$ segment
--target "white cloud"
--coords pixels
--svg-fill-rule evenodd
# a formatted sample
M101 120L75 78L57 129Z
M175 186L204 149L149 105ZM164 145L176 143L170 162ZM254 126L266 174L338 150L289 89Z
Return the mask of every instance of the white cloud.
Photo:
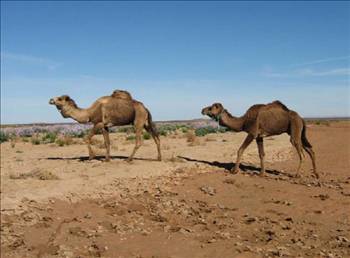
M270 70L263 70L262 75L266 77L274 78L295 77L304 77L311 76L315 77L326 76L349 76L350 74L350 68L346 67L344 68L336 68L325 70L317 70L309 68L295 70L283 72L277 72Z
M46 58L33 56L24 54L20 54L7 52L1 52L1 60L9 60L27 64L35 65L44 66L49 70L55 70L60 66L63 64Z
M338 76L345 75L350 75L350 68L338 68L334 69L320 71L316 71L312 69L303 69L299 71L298 71L301 75L312 76L335 76L340 75Z
M307 62L298 64L291 65L291 67L299 67L312 65L316 64L327 63L336 61L345 60L350 60L350 56L342 56L340 57L336 57L321 59Z

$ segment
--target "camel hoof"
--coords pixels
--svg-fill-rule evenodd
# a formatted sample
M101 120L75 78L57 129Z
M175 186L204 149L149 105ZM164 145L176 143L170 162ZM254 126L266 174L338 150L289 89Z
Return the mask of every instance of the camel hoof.
M125 162L131 163L133 160L133 158L129 158L125 160L127 161Z
M158 157L157 160L160 161L163 159L160 157Z
M294 178L301 178L300 174L296 174L295 173Z
M260 172L259 175L260 177L264 177L265 176L265 172Z
M232 174L238 174L239 173L239 169L234 169L229 172Z
M107 158L102 161L104 162L110 162L111 161L110 158Z
M89 156L89 159L90 161L94 159L96 157L94 156Z

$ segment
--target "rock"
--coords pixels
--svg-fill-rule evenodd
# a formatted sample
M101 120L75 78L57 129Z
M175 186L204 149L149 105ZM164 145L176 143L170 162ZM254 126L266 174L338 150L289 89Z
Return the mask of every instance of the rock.
M320 198L321 200L325 200L330 198L328 194L320 194L312 197L316 198Z
M236 182L236 180L231 178L227 178L229 179L225 179L223 182L227 184L235 184Z
M206 242L211 243L215 243L217 240L214 238L211 239Z
M341 236L337 236L336 238L339 242L348 243L350 242L349 239L345 238L347 237Z
M92 217L92 216L91 212L88 212L84 217L84 218L91 219Z
M216 190L213 188L209 186L203 186L199 188L201 189L200 190L205 193L212 196L216 194Z
M293 219L290 217L286 218L285 220L293 223Z
M190 233L190 230L183 228L182 228L178 231L181 233L187 235Z
M16 249L21 246L26 244L24 242L24 240L22 238L18 238L8 246L12 249Z
M82 227L73 227L69 229L69 233L73 235L83 237L87 236L87 233L80 228Z
M246 224L250 224L258 220L254 217L248 217L245 221Z
M350 196L350 192L347 192L341 191L341 194L345 196Z
M279 256L291 256L291 254L286 247L281 246L277 246L278 252L279 252Z

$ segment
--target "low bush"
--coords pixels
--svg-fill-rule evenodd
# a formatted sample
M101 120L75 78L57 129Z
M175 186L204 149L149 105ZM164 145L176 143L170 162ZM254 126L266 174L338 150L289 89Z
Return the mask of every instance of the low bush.
M151 136L148 132L144 132L143 134L143 138L144 140L148 140L152 137Z
M41 140L39 136L37 135L33 135L31 138L31 143L34 145L40 145L41 144Z
M57 145L61 147L67 145L71 145L73 142L73 140L71 136L66 135L62 135L58 137L55 142Z
M2 131L0 131L0 143L2 143L8 141L10 139L10 135Z
M43 134L42 138L42 142L45 143L53 143L55 142L57 137L57 133L53 132L47 132Z
M204 127L198 128L195 131L196 136L204 136L208 134L217 133L223 133L228 131L228 129L224 127L219 127L217 128L209 126Z
M134 141L136 139L135 135L128 135L126 138L127 141Z
M118 128L117 132L124 133L134 133L135 131L133 126L124 126L119 128Z

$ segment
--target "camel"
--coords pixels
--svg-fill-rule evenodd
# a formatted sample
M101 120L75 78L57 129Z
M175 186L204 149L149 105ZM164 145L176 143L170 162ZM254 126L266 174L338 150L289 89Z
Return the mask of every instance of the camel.
M142 143L141 137L143 128L150 133L156 143L158 154L158 160L161 161L160 141L158 133L152 120L151 112L140 102L133 99L128 91L115 90L111 96L103 96L96 100L89 108L83 109L78 107L73 99L71 99L68 95L64 95L50 99L49 104L55 105L56 107L64 118L71 118L80 123L92 123L93 127L85 139L86 140L89 153L89 159L91 160L95 157L91 145L91 139L100 129L103 135L106 151L106 161L110 161L110 150L109 127L133 124L135 129L136 139L135 147L127 160L132 161L137 150L138 150Z
M248 133L248 134L238 151L235 165L232 171L235 174L239 172L239 164L244 151L250 144L255 139L258 149L261 166L261 171L260 175L263 176L265 172L264 159L265 155L263 143L263 138L265 137L287 133L290 135L290 140L292 144L296 149L299 157L299 164L296 175L299 176L299 172L303 161L303 148L308 154L312 160L313 172L318 179L319 176L316 170L315 154L310 143L306 137L306 123L296 112L288 109L284 104L279 101L275 101L267 104L257 104L250 107L242 117L234 117L225 109L221 103L216 103L202 109L202 113L219 122L220 125L227 127L233 131L238 132L243 131Z

